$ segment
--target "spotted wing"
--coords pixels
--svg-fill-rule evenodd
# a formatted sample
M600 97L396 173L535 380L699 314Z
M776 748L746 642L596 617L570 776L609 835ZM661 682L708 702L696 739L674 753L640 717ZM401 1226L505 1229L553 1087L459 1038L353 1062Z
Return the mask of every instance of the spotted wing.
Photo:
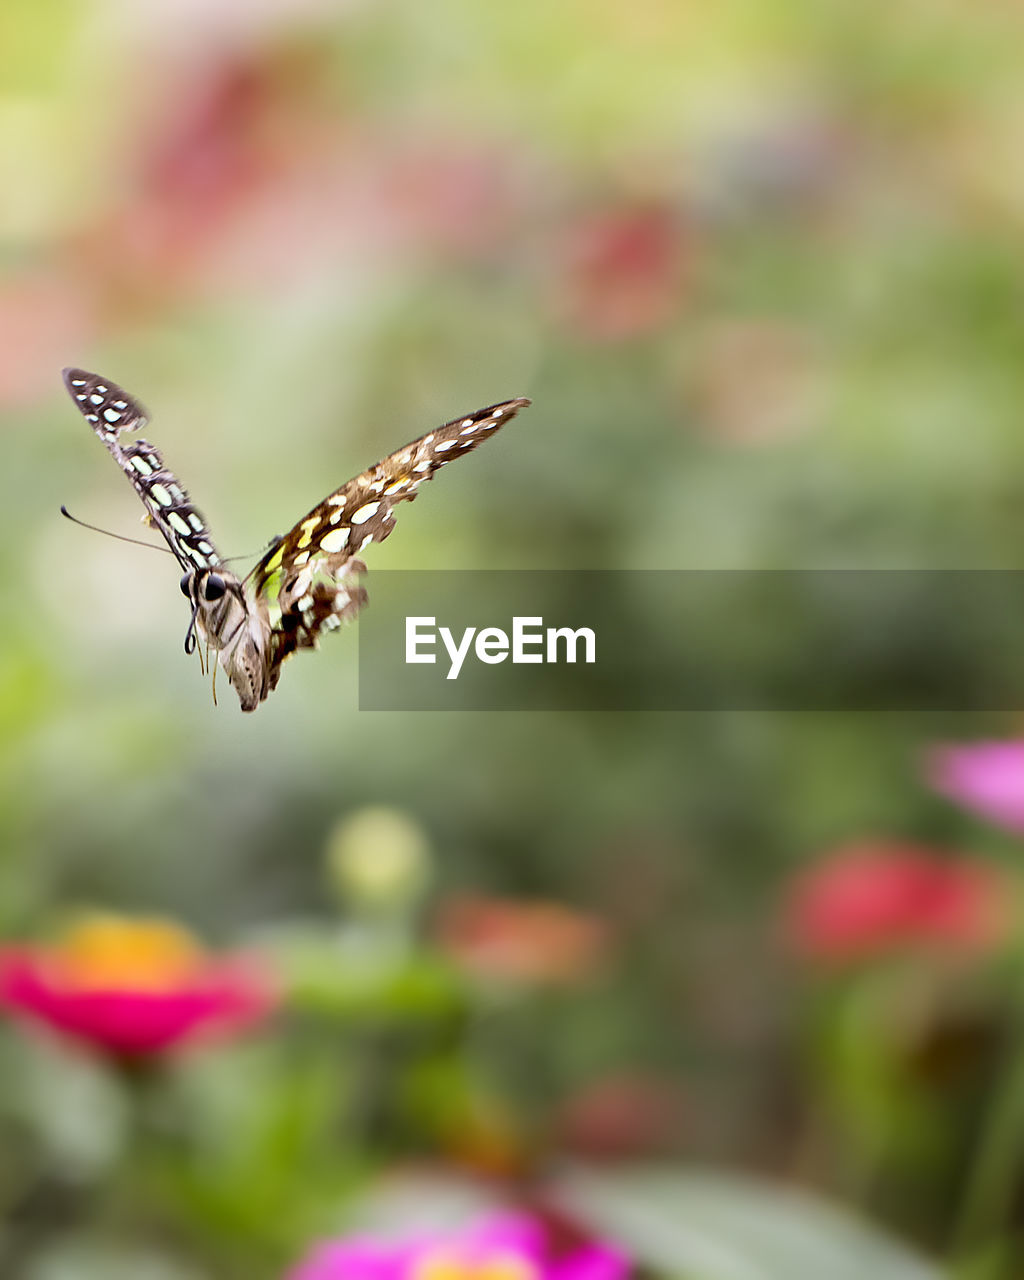
M110 380L77 368L68 368L63 371L64 382L71 397L132 483L147 512L148 522L160 532L184 569L207 568L220 563L204 519L174 474L166 467L159 452L144 439L123 440L121 435L142 429L149 419L140 403Z
M414 499L419 486L449 461L470 452L531 402L521 397L496 404L450 422L391 454L329 495L268 550L249 576L255 603L266 607L271 628L270 688L275 687L283 660L298 648L314 647L321 629L334 629L344 618L353 616L367 599L358 577L366 568L355 556L372 542L382 542L393 530L396 503Z

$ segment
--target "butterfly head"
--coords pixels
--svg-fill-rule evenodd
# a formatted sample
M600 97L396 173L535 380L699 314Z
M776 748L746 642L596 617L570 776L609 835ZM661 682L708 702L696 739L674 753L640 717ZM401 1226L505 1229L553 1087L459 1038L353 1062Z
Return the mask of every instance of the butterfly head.
M192 615L185 639L185 651L190 654L194 651L197 641L197 631L201 632L215 649L220 649L230 631L230 625L235 614L245 615L246 611L240 580L233 574L220 567L216 569L205 567L186 571L180 581L180 589L193 606Z

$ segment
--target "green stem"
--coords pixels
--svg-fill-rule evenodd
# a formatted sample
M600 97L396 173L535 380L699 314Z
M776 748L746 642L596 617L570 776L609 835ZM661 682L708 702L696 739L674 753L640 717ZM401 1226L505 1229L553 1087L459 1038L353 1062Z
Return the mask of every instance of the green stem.
M961 1256L991 1240L1007 1226L1024 1157L1024 1018L1016 1017L1006 1052L1006 1061L1000 1076L994 1084L991 1098L965 1181L963 1194L952 1237L953 1254Z

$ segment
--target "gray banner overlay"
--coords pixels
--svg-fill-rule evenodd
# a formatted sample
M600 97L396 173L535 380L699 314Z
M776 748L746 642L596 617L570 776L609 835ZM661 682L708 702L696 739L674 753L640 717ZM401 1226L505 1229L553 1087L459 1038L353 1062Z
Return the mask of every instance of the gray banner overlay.
M649 571L372 571L366 578L370 599L359 620L359 706L365 710L1008 710L1024 710L1024 571L950 570Z

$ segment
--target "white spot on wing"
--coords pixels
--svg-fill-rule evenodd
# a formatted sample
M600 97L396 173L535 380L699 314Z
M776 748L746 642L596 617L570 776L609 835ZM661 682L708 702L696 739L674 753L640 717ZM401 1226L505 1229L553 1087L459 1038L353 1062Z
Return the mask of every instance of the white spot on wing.
M364 523L375 515L380 506L379 501L374 501L363 505L352 514L351 521L354 524L360 524Z
M458 441L453 440L443 441L436 446L436 452L445 452L455 447L457 442Z
M347 528L330 530L320 541L320 549L329 554L341 551L347 544L351 530Z

